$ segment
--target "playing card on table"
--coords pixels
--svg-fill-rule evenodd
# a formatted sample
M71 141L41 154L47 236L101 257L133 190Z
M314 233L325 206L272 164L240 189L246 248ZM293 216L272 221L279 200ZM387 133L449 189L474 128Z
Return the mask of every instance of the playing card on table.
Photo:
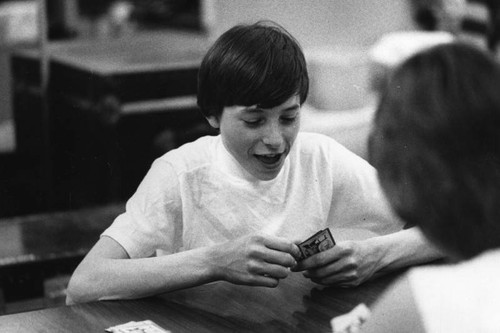
M334 240L328 227L325 229L321 230L304 241L298 245L301 252L301 259L307 258L315 254L326 250L332 248L335 244Z
M106 332L115 333L171 333L171 331L163 329L151 320L145 320L143 321L133 321L123 324L115 326L105 329Z

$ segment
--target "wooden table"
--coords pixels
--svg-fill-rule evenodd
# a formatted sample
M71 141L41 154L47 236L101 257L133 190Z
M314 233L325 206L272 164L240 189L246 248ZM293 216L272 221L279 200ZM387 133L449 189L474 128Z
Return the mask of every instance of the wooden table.
M318 286L304 278L301 273L293 273L286 279L282 280L277 288L271 289L258 287L238 286L223 282L219 282L139 300L117 301L105 301L2 316L0 318L0 332L104 332L104 328L132 321L151 320L173 333L180 332L330 332L330 318L349 311L361 301L370 306L393 280L402 272L377 279L356 288L349 289Z

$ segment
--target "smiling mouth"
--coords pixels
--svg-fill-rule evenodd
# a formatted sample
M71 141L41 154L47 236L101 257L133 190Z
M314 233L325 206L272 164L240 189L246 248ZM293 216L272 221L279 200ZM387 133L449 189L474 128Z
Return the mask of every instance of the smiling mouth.
M280 161L282 156L283 156L283 153L278 153L280 154L271 154L259 155L255 155L256 158L265 165L268 166L273 167L277 165Z

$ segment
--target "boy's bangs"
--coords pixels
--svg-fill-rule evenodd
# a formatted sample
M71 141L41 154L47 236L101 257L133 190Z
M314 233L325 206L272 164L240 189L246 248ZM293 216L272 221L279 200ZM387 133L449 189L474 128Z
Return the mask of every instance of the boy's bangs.
M273 23L261 22L250 26L243 25L236 26L221 36L203 59L199 74L198 89L198 105L205 116L220 116L225 107L238 105L243 106L251 106L256 105L262 108L271 108L282 104L292 97L298 95L302 104L306 101L309 88L309 81L305 59L299 44L288 32L281 27Z
M283 104L286 100L295 95L300 95L300 99L301 103L305 100L304 95L304 81L300 74L303 71L297 71L296 67L299 64L290 64L284 63L267 71L262 76L263 78L259 86L255 85L247 85L248 88L242 91L241 98L242 105L257 105L262 108L271 108Z
M263 108L269 108L277 106L283 103L292 96L299 94L301 103L305 101L308 90L308 80L305 59L301 56L301 52L288 42L282 38L278 40L272 40L273 47L264 50L260 49L258 44L254 45L255 55L251 62L247 62L238 71L234 73L232 89L227 101L233 105L242 105L246 106L257 105Z

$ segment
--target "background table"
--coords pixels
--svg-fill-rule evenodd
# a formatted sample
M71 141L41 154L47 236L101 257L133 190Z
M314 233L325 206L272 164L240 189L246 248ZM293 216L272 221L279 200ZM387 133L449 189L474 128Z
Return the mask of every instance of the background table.
M0 332L104 332L105 328L131 321L152 320L165 329L175 332L330 332L330 318L349 311L361 301L370 306L393 280L403 272L399 272L375 280L356 288L344 288L322 287L304 278L301 273L292 273L288 278L281 281L279 286L273 289L260 287L238 286L223 282L219 282L139 300L117 301L105 301L43 310L0 317Z

